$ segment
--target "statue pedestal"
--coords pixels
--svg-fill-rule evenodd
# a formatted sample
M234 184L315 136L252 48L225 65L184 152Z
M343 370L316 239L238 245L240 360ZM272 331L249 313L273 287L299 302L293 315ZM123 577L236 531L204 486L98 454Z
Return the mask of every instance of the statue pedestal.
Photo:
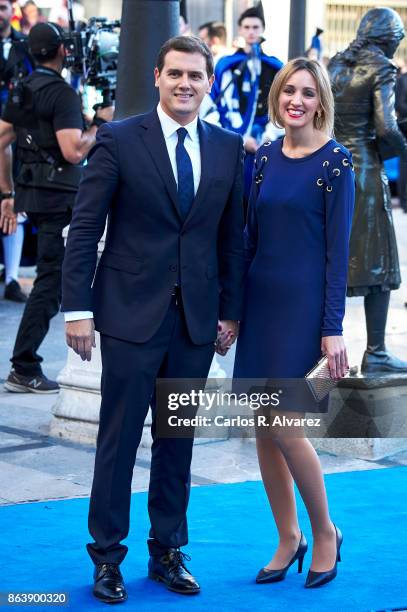
M345 455L371 460L376 460L407 449L407 375L384 375L372 377L358 376L341 381L331 394L328 414L324 418L325 437L312 439L314 446L318 449L338 455Z
M358 376L342 380L331 393L328 412L320 415L316 413L307 413L306 417L321 418L320 427L305 428L305 433L316 449L337 455L376 461L386 456L407 450L407 375L387 375L373 378ZM242 437L242 443L255 442L255 432L254 427L241 428L231 427L229 431L229 437ZM243 411L239 408L237 414Z

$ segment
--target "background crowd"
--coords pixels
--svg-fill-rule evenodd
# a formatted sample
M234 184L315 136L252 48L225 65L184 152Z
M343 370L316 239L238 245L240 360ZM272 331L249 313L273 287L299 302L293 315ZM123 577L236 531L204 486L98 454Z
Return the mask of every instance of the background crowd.
M273 141L283 135L284 130L277 127L269 120L267 99L273 80L284 64L279 58L266 54L263 48L265 24L263 9L259 5L244 11L237 20L237 36L230 47L226 42L230 39L224 23L210 20L201 24L194 33L186 21L180 16L180 33L184 36L196 35L207 44L214 57L215 80L210 94L206 95L200 110L200 118L237 133L243 137L245 152L245 175L244 206L246 215L255 155L265 141ZM68 13L66 0L54 4L50 10L42 12L32 0L23 3L0 0L0 37L1 109L2 115L13 77L31 74L35 64L26 43L26 37L34 25L48 21L65 30L68 26ZM17 219L17 230L9 235L2 234L0 259L3 263L4 299L24 303L28 298L18 282L19 265L33 265L36 261L37 229L34 222L22 212ZM406 133L407 117L407 79L405 66L399 66L399 75L396 90L396 108L400 129ZM317 27L303 55L326 66L330 60L324 53L323 30ZM397 166L398 184L396 188L402 209L407 213L407 164L401 155L400 162ZM88 94L89 87L80 83L65 68L61 75L82 95L82 103L91 98ZM84 7L80 2L74 2L73 6L75 21L84 20ZM380 328L384 334L386 309L382 307ZM390 241L394 245L393 252L397 252L394 236ZM395 289L399 280L388 285ZM375 346L384 346L383 342L374 342ZM392 155L401 154L397 149ZM2 195L3 199L7 196L7 191ZM17 175L16 166L13 173Z
M230 82L230 74L239 70L239 66L252 52L252 43L261 43L264 29L264 18L258 9L250 9L243 14L260 18L257 30L242 24L240 18L238 33L231 46L227 45L228 36L225 24L219 21L209 20L199 26L195 33L180 16L180 33L184 35L198 35L209 47L213 55L217 78L212 97L208 96L203 102L200 114L206 120L230 128L230 113L226 113L224 100L216 100L222 89L222 82ZM249 62L247 74L235 79L235 83L226 93L236 111L237 125L236 131L245 132L246 166L246 183L245 204L247 205L249 180L255 151L267 139L273 140L281 134L268 120L266 99L274 74L283 65L278 59L265 55L259 46L260 59L258 79L252 78L257 62ZM55 1L50 9L40 9L34 0L18 0L10 3L4 0L7 15L1 15L3 10L0 2L0 53L1 107L7 97L11 71L8 54L13 40L27 35L34 24L51 21L64 28L68 28L68 16L66 0ZM1 280L4 284L3 299L22 302L27 299L18 282L18 266L35 264L36 240L35 229L21 215L17 232L10 236L3 236L0 247ZM397 162L385 162L393 193L399 197L401 208L407 213L407 164L401 160ZM399 77L396 92L396 109L401 129L407 134L407 65L399 60ZM318 60L327 67L330 58L324 54L322 29L316 28L316 32L304 53L307 57ZM81 1L74 1L73 6L75 21L85 20L85 10ZM257 98L256 112L252 113ZM257 83L257 87L251 87L251 83ZM254 125L248 129L250 120Z

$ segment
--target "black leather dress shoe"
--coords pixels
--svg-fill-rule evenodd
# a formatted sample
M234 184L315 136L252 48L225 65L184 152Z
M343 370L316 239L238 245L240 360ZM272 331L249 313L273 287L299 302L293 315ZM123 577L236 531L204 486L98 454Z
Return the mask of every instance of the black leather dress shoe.
M96 598L106 603L119 603L127 600L127 593L124 586L124 581L118 565L119 564L107 563L96 565L94 573L94 584L93 593Z
M161 556L150 556L148 567L148 577L153 580L164 583L169 590L182 594L196 594L200 592L200 587L198 583L185 566L185 560L190 560L190 557L178 549L170 548L164 552Z

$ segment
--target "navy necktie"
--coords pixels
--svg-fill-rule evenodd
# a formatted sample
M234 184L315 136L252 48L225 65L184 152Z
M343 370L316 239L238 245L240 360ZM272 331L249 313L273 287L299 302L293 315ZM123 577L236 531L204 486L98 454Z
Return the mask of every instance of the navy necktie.
M194 200L194 184L192 162L184 145L184 141L188 131L184 128L177 129L178 141L176 148L176 158L178 181L178 202L181 215L184 220L187 216Z

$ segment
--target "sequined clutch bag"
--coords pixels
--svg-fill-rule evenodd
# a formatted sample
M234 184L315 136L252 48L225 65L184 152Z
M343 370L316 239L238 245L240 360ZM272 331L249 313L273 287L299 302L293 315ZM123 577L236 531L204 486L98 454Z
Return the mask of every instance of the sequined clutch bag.
M321 402L337 384L337 381L331 378L330 373L327 356L323 356L311 370L305 375L305 379L310 390L314 398L317 402Z

